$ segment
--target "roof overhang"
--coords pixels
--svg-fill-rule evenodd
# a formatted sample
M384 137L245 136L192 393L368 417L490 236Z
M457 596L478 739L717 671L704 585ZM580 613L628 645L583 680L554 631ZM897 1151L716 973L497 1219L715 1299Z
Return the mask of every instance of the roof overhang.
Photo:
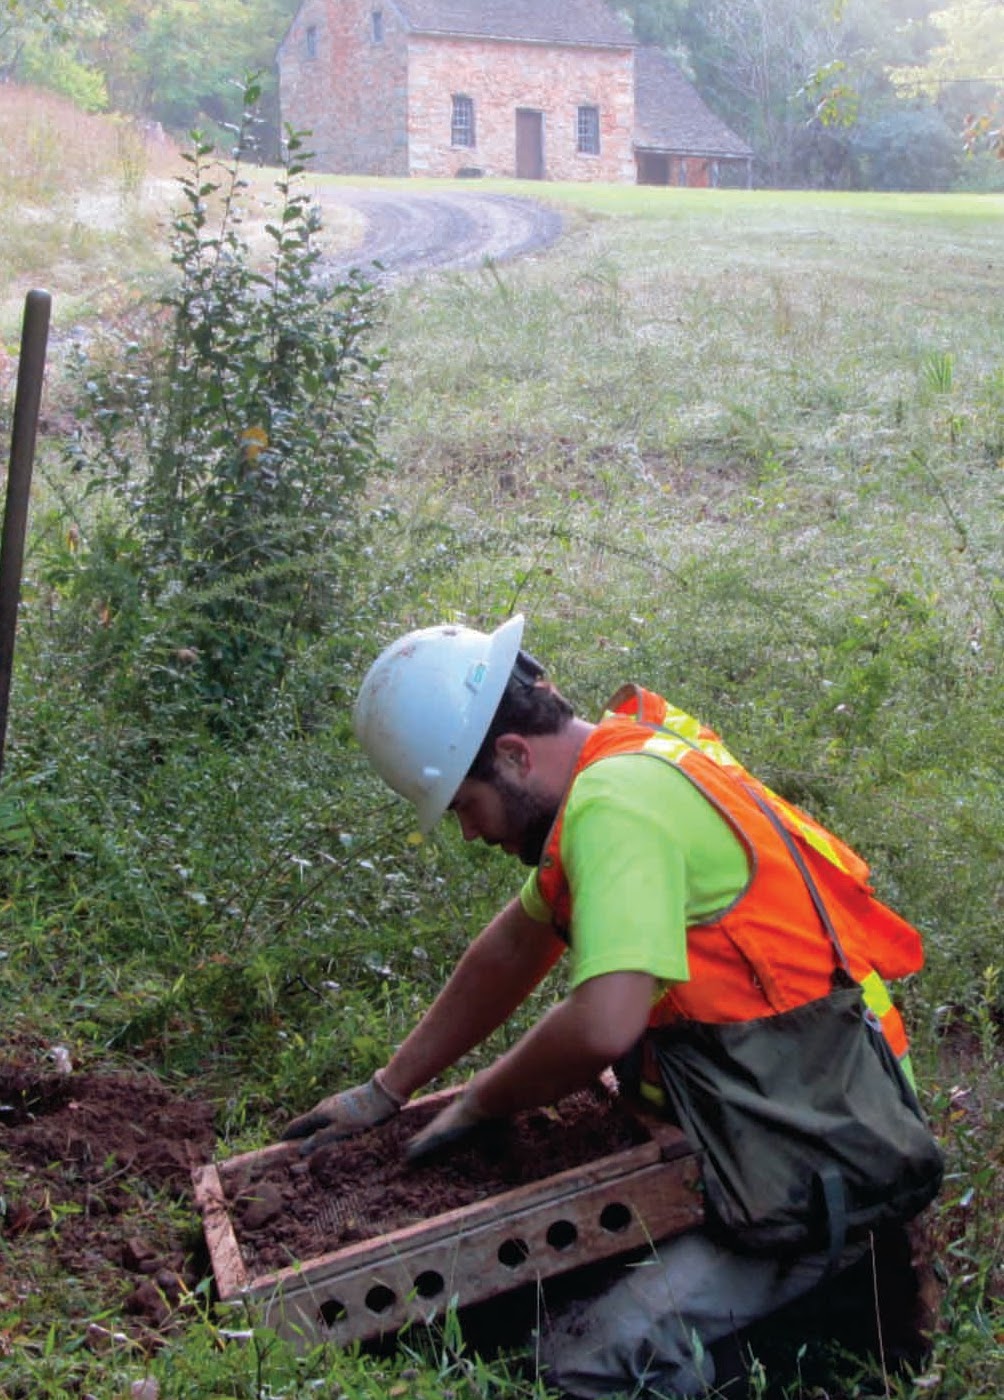
M548 48L595 49L630 52L638 47L637 42L632 39L617 41L529 38L516 34L509 35L410 27L408 31L408 37L425 37L482 42L501 42Z
M673 156L684 158L702 158L722 160L723 159L739 161L754 159L754 154L752 150L737 152L705 146L691 148L687 147L635 142L632 147L636 153L640 153Z

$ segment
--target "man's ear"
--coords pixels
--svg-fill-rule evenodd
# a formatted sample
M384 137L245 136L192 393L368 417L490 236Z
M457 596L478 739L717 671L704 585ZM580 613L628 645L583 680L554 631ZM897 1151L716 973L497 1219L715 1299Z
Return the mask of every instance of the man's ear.
M532 751L525 737L515 733L504 733L496 739L494 753L496 766L498 770L511 776L526 775L533 766Z

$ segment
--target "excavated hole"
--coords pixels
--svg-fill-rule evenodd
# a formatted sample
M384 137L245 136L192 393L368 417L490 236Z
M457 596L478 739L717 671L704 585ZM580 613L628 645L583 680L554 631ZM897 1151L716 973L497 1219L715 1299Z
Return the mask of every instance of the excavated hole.
M39 1076L17 1070L9 1072L0 1071L0 1125L7 1127L19 1127L60 1109L66 1104L71 1096L71 1085L67 1079L53 1076Z

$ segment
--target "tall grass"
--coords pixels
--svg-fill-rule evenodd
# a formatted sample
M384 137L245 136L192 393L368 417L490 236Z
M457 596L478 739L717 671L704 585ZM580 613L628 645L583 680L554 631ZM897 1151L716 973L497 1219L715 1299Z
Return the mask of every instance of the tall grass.
M71 300L79 316L87 305L108 307L110 289L149 265L158 225L165 217L172 173L178 168L178 149L162 134L128 119L85 113L57 95L9 82L0 86L0 337L13 338L24 293L32 286L43 286L61 297L60 311Z

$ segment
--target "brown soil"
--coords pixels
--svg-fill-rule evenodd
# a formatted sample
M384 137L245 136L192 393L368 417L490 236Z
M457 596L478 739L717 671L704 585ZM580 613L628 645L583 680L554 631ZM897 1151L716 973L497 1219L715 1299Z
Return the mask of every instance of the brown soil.
M35 1048L0 1061L0 1310L45 1275L87 1281L89 1290L133 1337L151 1350L185 1315L184 1296L209 1273L191 1189L191 1168L217 1156L212 1104L174 1094L150 1074L44 1073ZM291 1255L305 1260L375 1234L384 1233L630 1146L644 1138L644 1131L614 1108L587 1095L566 1100L555 1110L530 1114L435 1163L410 1168L400 1148L421 1124L424 1106L413 1109L383 1129L305 1159L294 1156L276 1174L224 1178L236 1197L233 1215L247 1265L254 1271L288 1263ZM911 1290L902 1310L916 1316L918 1303L925 1304L929 1326L939 1290ZM931 1242L913 1228L913 1251L928 1273ZM252 1216L256 1196L266 1217L269 1197L280 1206L271 1219ZM101 1347L104 1328L93 1321L87 1331L88 1344ZM486 1327L494 1335L499 1329L499 1308L493 1304ZM895 1351L895 1327L890 1323L885 1343ZM873 1297L870 1277L861 1284L862 1298ZM832 1336L833 1319L826 1315L822 1331Z
M60 1074L39 1068L40 1051L29 1050L0 1062L0 1306L38 1275L84 1279L103 1309L115 1305L131 1335L151 1349L184 1315L184 1297L208 1275L209 1267L192 1194L191 1170L218 1156L211 1103L176 1095L152 1075L84 1072ZM263 1271L411 1223L624 1148L643 1139L644 1131L588 1094L565 1101L561 1108L524 1115L438 1162L409 1168L402 1145L432 1112L422 1104L380 1130L304 1159L297 1156L255 1182L234 1180L235 1221L249 1268ZM100 1346L103 1328L92 1324L87 1339Z
M211 1158L214 1145L212 1105L179 1097L151 1076L89 1073L50 1074L24 1064L0 1063L0 1259L13 1282L43 1268L90 1280L110 1298L119 1297L137 1332L148 1336L164 1325L185 1290L197 1284L199 1271L191 1256L197 1238L185 1238L184 1212L170 1209L175 1202L191 1203L191 1166Z
M379 1236L634 1146L647 1139L647 1132L614 1102L586 1090L565 1099L556 1108L520 1113L510 1122L489 1125L471 1142L427 1163L408 1164L405 1144L435 1113L436 1105L418 1104L382 1127L310 1154L241 1164L222 1172L223 1187L233 1204L231 1216L246 1267L253 1276L334 1251L351 1243Z

